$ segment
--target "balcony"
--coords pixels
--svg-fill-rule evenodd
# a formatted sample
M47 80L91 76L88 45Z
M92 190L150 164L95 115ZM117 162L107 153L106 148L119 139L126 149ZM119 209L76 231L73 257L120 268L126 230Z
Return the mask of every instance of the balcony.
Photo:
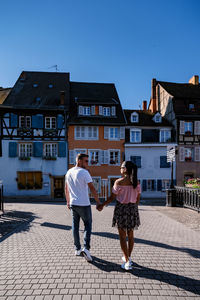
M43 132L44 137L55 137L59 134L58 133L57 129L44 129Z
M17 131L17 135L21 137L29 137L33 136L33 129L29 128L18 128Z

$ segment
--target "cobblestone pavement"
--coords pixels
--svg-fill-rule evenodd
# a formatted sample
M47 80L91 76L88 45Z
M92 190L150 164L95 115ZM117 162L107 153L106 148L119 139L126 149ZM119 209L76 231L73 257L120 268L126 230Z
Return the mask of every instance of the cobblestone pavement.
M23 220L16 230L2 237L0 247L0 300L51 300L101 299L118 300L135 299L139 300L152 299L200 299L200 231L192 229L169 215L163 207L140 205L141 226L135 233L135 246L133 254L134 267L132 271L125 272L120 267L122 254L120 249L118 236L116 228L111 228L111 221L114 206L106 207L102 212L98 212L93 204L93 229L91 253L93 257L93 263L87 263L83 257L75 257L72 238L70 213L65 207L64 203L55 204L51 203L7 203L4 208L11 211L20 212ZM81 238L83 238L83 227L81 222Z

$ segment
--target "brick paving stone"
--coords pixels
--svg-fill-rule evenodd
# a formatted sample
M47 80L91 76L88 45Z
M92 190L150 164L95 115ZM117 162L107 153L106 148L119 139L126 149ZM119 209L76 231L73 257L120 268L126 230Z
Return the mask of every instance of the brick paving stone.
M134 261L133 271L125 272L120 267L122 254L120 248L117 230L111 227L111 223L114 206L109 205L100 214L92 204L93 218L93 233L91 239L91 253L93 257L93 263L87 263L83 257L75 257L71 229L71 216L69 211L65 209L64 203L6 203L5 209L27 212L31 212L35 217L32 223L23 223L19 231L14 232L2 241L0 245L1 258L0 281L0 300L54 300L83 299L87 300L98 299L121 300L119 299L150 300L174 299L185 300L199 299L200 295L199 274L200 264L199 260L200 238L200 231L194 228L189 228L174 218L177 212L170 211L164 212L165 207L160 208L142 205L139 207L142 226L135 233L135 245L132 257ZM83 240L83 224L81 223L80 236ZM173 213L173 219L169 215Z

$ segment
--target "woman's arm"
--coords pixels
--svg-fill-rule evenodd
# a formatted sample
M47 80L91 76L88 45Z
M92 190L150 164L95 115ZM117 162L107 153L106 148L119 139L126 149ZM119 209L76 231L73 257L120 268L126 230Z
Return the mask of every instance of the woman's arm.
M139 204L140 200L140 198L141 194L139 193L137 197L136 204Z
M114 200L115 200L116 196L116 194L112 193L111 192L111 196L102 204L104 208L105 205L106 206Z

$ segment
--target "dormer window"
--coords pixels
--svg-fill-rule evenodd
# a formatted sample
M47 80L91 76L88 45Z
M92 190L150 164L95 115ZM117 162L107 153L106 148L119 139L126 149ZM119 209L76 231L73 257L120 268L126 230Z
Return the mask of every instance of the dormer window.
M111 115L111 111L110 107L103 107L103 115L106 116L110 116Z
M53 84L49 84L48 86L49 88L53 88Z
M78 109L79 115L81 115L86 116L91 115L91 107L89 106L83 106L79 105Z
M157 115L156 113L153 119L155 121L153 122L160 123L162 122L162 118L160 114L158 112Z
M189 103L189 111L194 111L195 110L195 106L194 103Z
M35 82L33 85L34 88L37 88L38 86L37 82L36 84Z
M137 123L139 118L137 113L135 112L134 111L131 115L131 122L133 123Z

